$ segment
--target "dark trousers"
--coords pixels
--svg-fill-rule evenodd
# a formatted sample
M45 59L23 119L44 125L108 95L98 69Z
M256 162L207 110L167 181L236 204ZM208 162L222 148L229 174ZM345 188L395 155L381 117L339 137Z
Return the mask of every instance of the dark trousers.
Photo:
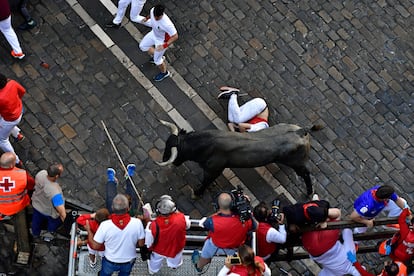
M108 181L106 185L106 207L112 214L112 203L113 199L117 194L117 183L112 181ZM130 210L132 210L132 212L136 212L136 211L138 207L138 198L132 186L132 184L129 178L126 180L126 184L125 193L131 197L131 203Z
M33 208L32 227L32 232L33 236L39 236L41 232L41 226L43 222L47 221L47 231L52 232L56 232L57 229L62 225L62 221L59 216L57 219L45 215Z

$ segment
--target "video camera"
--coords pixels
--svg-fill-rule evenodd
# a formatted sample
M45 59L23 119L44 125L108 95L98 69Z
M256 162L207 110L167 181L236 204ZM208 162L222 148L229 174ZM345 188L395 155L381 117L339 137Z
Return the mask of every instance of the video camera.
M274 199L272 202L271 209L271 213L268 218L268 222L272 224L276 223L281 219L280 208L280 202L278 199Z
M252 217L252 212L249 200L246 197L243 193L243 190L239 184L237 187L238 188L231 191L234 197L234 201L232 211L238 214L241 222L245 222L246 221Z

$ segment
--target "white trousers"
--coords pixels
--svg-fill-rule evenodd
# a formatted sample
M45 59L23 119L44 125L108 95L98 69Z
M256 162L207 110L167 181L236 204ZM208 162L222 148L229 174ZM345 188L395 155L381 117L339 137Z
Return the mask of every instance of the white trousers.
M230 98L228 104L228 118L229 122L236 123L244 123L248 121L254 117L262 112L267 106L265 101L261 98L255 98L247 102L241 106L238 105L237 96L236 94L232 94Z
M9 17L1 21L0 22L0 30L3 34L6 39L15 53L21 53L22 51L19 41L15 32L11 24L11 14Z
M333 247L326 252L320 256L316 257L310 257L315 261L321 264L323 268L318 275L321 276L332 276L345 275L349 274L355 276L360 276L360 274L350 261L347 258L347 252L350 251L355 253L355 248L352 231L351 229L342 229L343 244L338 241L336 243Z
M124 16L125 16L126 10L129 4L131 4L130 16L130 20L134 22L139 22L140 17L139 16L142 10L144 5L146 2L146 0L119 0L118 5L117 13L115 18L113 19L113 23L115 24L119 24L121 23Z
M23 115L19 115L21 116L16 120L11 122L9 121L5 121L1 116L0 119L0 148L5 152L11 152L15 153L14 149L10 142L9 137L11 134L13 137L17 137L18 133L20 132L20 128L17 127L17 125L21 120ZM16 153L16 164L18 164L20 160Z
M140 49L145 52L149 50L150 48L158 45L162 45L164 42L164 40L158 38L154 35L153 31L151 31L145 35L141 41L139 45ZM163 58L162 58L166 50L166 48L160 51L156 50L154 52L154 63L158 66L162 64L163 62Z
M152 252L150 260L148 260L148 266L150 273L154 273L158 272L161 268L163 260L166 259L167 263L167 266L171 268L177 268L181 266L183 262L183 251L181 251L173 258L166 257L161 255L154 252Z

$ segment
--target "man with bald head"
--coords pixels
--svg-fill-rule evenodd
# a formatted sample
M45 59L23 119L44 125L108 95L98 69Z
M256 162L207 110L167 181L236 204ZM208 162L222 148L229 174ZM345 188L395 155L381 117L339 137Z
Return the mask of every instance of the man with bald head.
M88 232L88 241L93 249L98 249L103 245L105 245L104 257L102 259L102 267L99 276L110 276L114 272L119 272L119 275L130 275L132 269L134 265L137 255L136 248L144 246L145 236L143 225L140 219L136 218L130 217L129 213L129 202L126 196L122 194L118 194L113 198L112 205L112 214L110 218L100 224L97 231L94 235L90 228L89 222L87 220L85 227Z
M217 254L233 255L239 246L245 243L248 233L256 230L257 226L256 222L251 219L242 222L239 215L232 212L233 198L230 193L223 192L217 197L218 212L206 219L202 225L205 229L209 230L208 237L203 245L201 256L197 250L193 252L192 260L198 272L202 272L204 266L211 262L212 257Z
M21 211L30 204L29 192L33 189L35 181L24 169L17 168L15 167L16 161L16 155L12 152L6 152L1 155L0 160L0 220L7 216L13 216Z

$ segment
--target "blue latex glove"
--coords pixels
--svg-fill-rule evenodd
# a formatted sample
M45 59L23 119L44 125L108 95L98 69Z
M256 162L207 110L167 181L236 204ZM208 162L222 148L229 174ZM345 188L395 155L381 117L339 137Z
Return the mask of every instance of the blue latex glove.
M348 251L347 253L347 257L350 262L354 264L356 262L357 262L356 254L351 251Z
M386 251L385 252L386 255L390 255L391 251L391 245L387 244L385 246Z

